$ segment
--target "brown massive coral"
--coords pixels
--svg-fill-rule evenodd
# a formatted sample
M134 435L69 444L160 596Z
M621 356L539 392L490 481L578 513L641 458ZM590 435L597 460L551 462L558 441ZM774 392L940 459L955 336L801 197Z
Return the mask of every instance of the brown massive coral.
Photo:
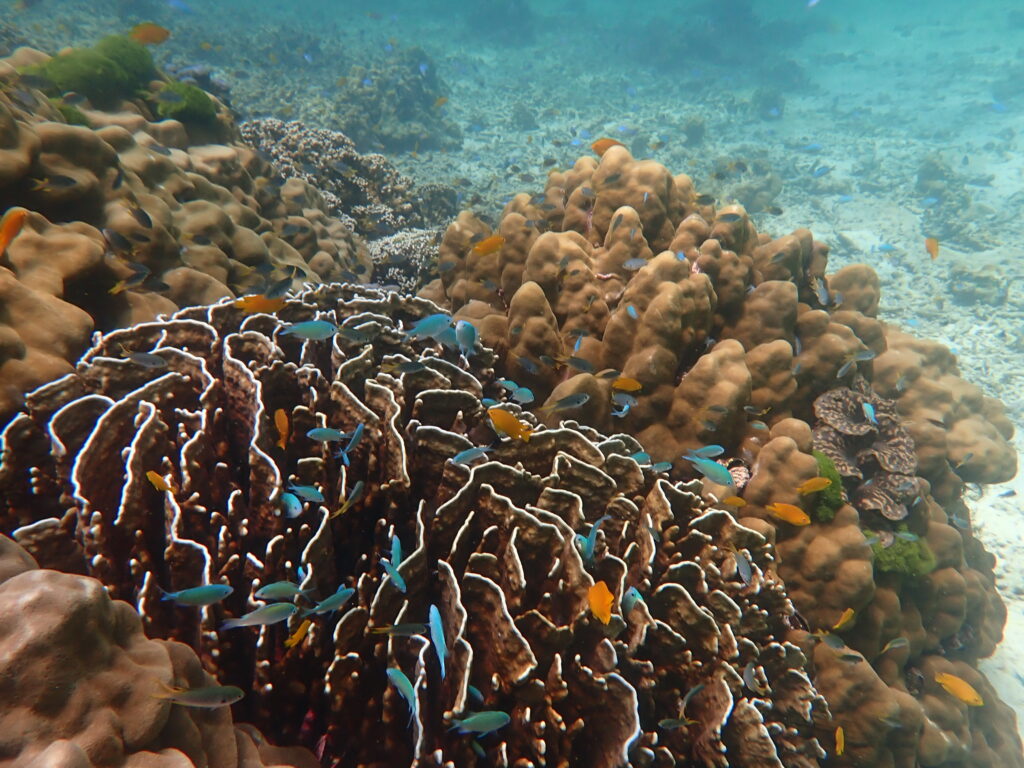
M69 371L94 331L127 326L187 306L258 291L285 280L298 288L303 281L368 280L371 265L365 246L341 221L328 215L318 192L300 179L283 179L253 150L238 144L195 144L181 121L155 119L141 100L126 101L109 113L82 103L80 111L90 126L70 125L44 95L22 82L14 67L39 60L43 55L23 49L0 65L0 208L21 205L31 211L22 230L0 258L0 422L5 422L21 402L22 393Z
M1020 744L1005 725L1013 716L984 682L986 706L966 717L966 707L945 693L935 696L934 674L955 669L978 681L973 664L998 643L1006 613L993 585L992 560L972 534L962 481L1007 481L1017 469L1010 425L1000 404L957 377L955 359L943 346L906 335L875 320L881 285L870 266L854 265L827 276L828 249L804 229L775 239L759 233L742 206L717 207L710 196L696 194L692 181L614 145L599 159L581 158L570 171L551 173L543 193L513 198L494 231L468 212L450 226L441 245L437 279L421 292L475 325L498 356L498 370L545 402L549 425L567 416L602 430L622 429L636 436L653 461L673 462L672 477L692 477L694 462L679 457L709 443L722 446L733 481L727 486L713 468L702 493L710 500L739 495L733 507L740 522L758 529L776 544L781 575L800 614L819 635L804 646L846 732L850 760L873 764L954 764L970 751L973 766L998 760L1021 766ZM812 522L800 528L773 512L781 502L805 510ZM805 496L797 487L819 474L832 479L832 489ZM858 691L870 686L882 714L864 708ZM849 610L855 616L830 633Z
M816 765L824 753L814 735L828 727L829 711L807 677L797 617L777 576L769 539L701 500L698 485L671 484L634 456L640 446L627 435L607 437L579 424L537 430L528 442L503 440L472 466L451 459L466 448L495 439L480 398L495 390L490 353L478 348L467 360L431 341L412 342L401 330L435 309L426 301L348 287L325 287L291 300L278 316L244 316L229 303L180 311L166 320L108 334L87 352L75 372L29 395L27 410L4 431L0 495L6 502L0 524L47 567L93 575L116 597L138 603L147 633L190 643L216 678L251 691L235 712L284 738L319 746L343 765L419 764L437 759L471 765L479 748L495 763L618 765ZM298 577L313 600L350 586L356 593L342 612L316 616L303 636L298 615L289 626L223 630L222 619L251 610L259 585ZM159 587L181 589L207 581L231 584L236 593L208 610L181 608L160 599ZM452 719L473 710L507 712L510 725L475 742L450 730ZM317 317L342 327L330 341L303 341L281 334L282 323ZM430 604L439 607L448 654L441 672L437 639L420 626L391 637L373 631L394 624L426 623ZM280 497L288 482L316 486L326 499L290 516L281 513ZM305 433L317 425L351 433L361 424L364 435L343 457ZM411 727L405 702L387 683L387 669L401 668L415 686L417 706ZM588 606L588 589L602 580L616 600L610 622L602 624ZM120 359L119 346L164 357L165 368L142 369ZM393 540L402 542L401 582L385 575L377 560L394 557ZM359 482L365 490L344 514L332 514ZM173 490L160 493L145 476L152 469L165 476ZM290 649L283 642L295 629L301 639ZM277 410L287 415L288 429L281 432Z
M0 536L0 615L18 619L0 624L2 697L0 701L0 765L40 768L67 766L180 766L183 759L194 765L317 767L313 754L301 748L276 748L251 727L233 726L229 710L206 711L175 706L157 695L171 687L198 687L210 683L194 651L181 643L147 639L138 615L127 603L112 600L98 580L39 568L29 555L6 536Z

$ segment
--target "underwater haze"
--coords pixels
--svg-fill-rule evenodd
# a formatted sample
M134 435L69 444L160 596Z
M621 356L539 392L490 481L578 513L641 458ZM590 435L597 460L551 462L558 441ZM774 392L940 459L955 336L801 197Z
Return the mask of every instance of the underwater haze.
M111 726L112 757L89 745L77 765L127 765L127 753L180 749L193 765L458 766L1024 766L1024 551L1018 459L1024 440L1024 3L1001 0L651 0L642 4L597 0L8 0L0 28L0 203L0 528L47 570L106 587L46 587L125 601L123 662L109 663L121 694L68 694L59 706L160 712L134 729ZM37 728L0 701L0 766L72 764L73 749L35 764L46 743L89 742L73 716ZM59 685L26 672L0 699ZM154 639L180 641L184 655L143 645Z

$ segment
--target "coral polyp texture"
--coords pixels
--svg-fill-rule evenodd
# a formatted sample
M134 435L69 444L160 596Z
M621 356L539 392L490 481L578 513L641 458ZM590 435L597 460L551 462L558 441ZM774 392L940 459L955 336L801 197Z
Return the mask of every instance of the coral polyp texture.
M147 635L190 643L219 681L250 692L234 709L239 719L274 728L280 740L307 742L348 765L417 764L435 752L459 765L473 763L474 740L450 730L455 718L475 710L507 713L510 724L476 743L496 763L674 764L693 759L716 765L762 765L765 754L795 765L817 765L824 752L814 738L815 721L827 722L829 711L808 678L805 656L791 635L799 622L777 574L768 538L701 500L696 483L671 484L633 457L640 445L626 434L607 437L579 424L537 429L527 443L506 438L472 466L451 460L470 447L495 440L481 398L495 390L490 352L477 348L468 361L430 341L411 341L400 329L437 310L424 300L352 287L324 287L295 298L275 316L245 314L227 302L105 335L84 355L75 372L29 395L28 409L3 432L2 526L45 567L95 576L114 597L138 603ZM265 627L224 629L224 618L253 610L258 588L282 580L300 581L308 608L346 587L355 592L343 610ZM231 585L234 594L206 610L177 607L160 594L207 582ZM317 318L341 328L330 341L303 341L281 333L283 325ZM317 489L322 500L283 514L281 495L289 484ZM587 602L594 583L603 582L614 600L611 616L600 621ZM164 358L164 369L139 368L119 358L121 346ZM416 690L413 710L388 683L388 669L401 669ZM317 428L362 435L356 446L315 440ZM429 605L437 608L444 644L427 630ZM157 472L171 490L159 491L145 475ZM385 627L418 625L408 632L377 633ZM382 558L398 565L391 575L378 564ZM578 549L577 533L591 540Z
M603 432L632 433L654 464L663 462L672 479L702 478L704 500L731 509L739 523L758 531L775 545L776 569L809 633L802 646L845 740L844 760L856 764L1023 764L1011 713L976 669L976 659L991 654L1002 633L1006 611L995 589L992 558L973 535L964 482L1005 482L1017 472L1011 425L1000 404L958 376L955 357L941 344L915 338L876 320L881 284L869 265L850 265L828 276L828 248L803 229L774 239L759 232L741 205L722 206L653 160L635 160L623 146L611 145L600 158L582 157L566 172L552 172L542 193L513 197L493 230L470 212L461 213L442 239L436 279L420 292L478 328L483 342L495 351L497 370L536 399L538 416L551 426L568 417ZM982 690L983 708L969 707L934 681L944 673L956 674ZM692 453L713 445L717 462Z
M218 112L220 144L204 133L196 139L194 124L160 117L143 98L126 99L102 112L86 100L74 107L88 125L72 125L45 94L25 83L14 68L51 60L37 51L21 49L0 64L0 192L2 207L20 206L31 212L0 258L0 297L6 310L0 318L0 421L5 421L20 404L22 393L70 370L94 332L132 325L185 306L263 290L282 281L297 288L305 281L367 281L372 267L365 244L338 219L330 216L319 193L299 178L285 179L252 149L232 140L238 134L225 110ZM152 91L158 93L169 84L154 79Z

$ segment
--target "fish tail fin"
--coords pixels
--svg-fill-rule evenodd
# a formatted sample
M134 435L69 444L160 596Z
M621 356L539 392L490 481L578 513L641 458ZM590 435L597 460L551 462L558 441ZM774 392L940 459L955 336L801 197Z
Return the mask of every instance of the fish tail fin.
M233 619L229 619L222 623L220 629L223 630L236 628L244 625L240 623L240 619L234 618Z
M170 685L161 680L156 680L160 690L159 690L150 694L153 698L164 700L168 699L174 695L183 691L184 689Z

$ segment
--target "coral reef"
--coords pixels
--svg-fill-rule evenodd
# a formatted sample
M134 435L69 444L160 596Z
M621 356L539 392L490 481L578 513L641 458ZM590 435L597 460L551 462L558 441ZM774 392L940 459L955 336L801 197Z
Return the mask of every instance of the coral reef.
M396 234L404 230L439 226L448 222L457 213L455 190L435 184L416 186L411 179L401 175L382 154L359 154L353 141L343 133L309 127L297 121L285 122L270 118L247 120L239 126L243 139L287 175L303 179L320 191L331 214L340 217L357 233L369 239Z
M593 766L694 764L815 766L824 755L814 733L828 724L828 710L807 676L798 618L777 575L767 528L755 519L749 527L701 499L698 483L670 484L634 456L639 446L627 435L607 437L579 424L536 430L528 442L505 439L473 467L452 457L495 436L480 398L497 390L490 351L477 348L468 357L403 331L438 309L424 300L350 286L323 286L289 300L276 316L244 314L227 301L99 337L74 372L38 390L3 434L0 524L47 567L96 577L114 597L138 603L147 635L190 643L217 680L248 690L235 715L355 766L437 761L473 765L475 750L502 764L585 762ZM303 605L350 586L354 593L343 612L292 618L289 625L226 630L222 619L252 610L258 587L284 579L301 580ZM183 589L205 582L228 583L235 593L203 611L161 601L158 588ZM450 729L455 719L472 710L508 713L508 725L475 741ZM282 333L286 322L329 320L340 329L331 340L305 342ZM289 482L316 488L323 497L284 515L281 496ZM340 452L308 434L314 426L362 436ZM586 595L598 581L612 590L613 613L601 621ZM163 357L167 367L143 370L120 359L121 347ZM387 683L396 668L413 681L409 705ZM444 642L427 626L429 606L436 606ZM161 473L170 490L159 491L145 475ZM413 626L390 636L378 630L394 625Z
M906 681L953 661L979 681L974 662L994 651L1006 614L993 582L992 560L971 533L963 482L1004 482L1017 471L1011 426L1000 405L957 376L955 357L941 345L907 336L876 321L880 284L871 267L856 264L826 276L828 249L804 229L774 240L757 232L744 207L715 207L712 197L697 194L690 179L649 160L634 160L626 148L612 145L598 159L583 157L567 172L551 172L543 193L514 197L493 229L470 213L462 213L443 235L437 277L422 293L478 327L483 342L496 351L498 372L531 393L549 427L568 417L605 433L620 430L633 434L654 462L669 462L673 479L692 478L699 464L679 457L713 443L725 455L701 470L705 500L733 499L738 522L763 531L779 553L777 571L811 634L803 646L837 723L844 727L851 761L885 765L909 755L929 764L952 764L973 749L977 766L996 760L1021 766L1020 743L1001 728L1013 715L983 680L985 708L951 717L949 696ZM871 687L884 712L877 716L844 690L845 684ZM797 489L815 476L829 479L829 488L808 495ZM907 641L898 654L885 648L890 641Z
M121 766L187 764L233 768L237 766L291 766L309 768L319 765L312 753L299 747L276 748L251 727L234 725L229 710L206 711L173 705L157 695L171 687L197 687L210 683L193 649L180 643L145 638L139 615L125 602L112 600L98 580L39 568L30 556L10 539L0 535L0 615L18 620L2 622L0 639L4 652L0 665L4 693L0 705L0 760L4 765L33 766Z
M76 106L90 126L71 125L41 93L24 84L14 67L46 57L23 48L0 66L0 79L13 89L0 95L0 201L5 209L16 204L32 211L0 260L0 297L6 310L0 318L0 423L20 405L22 393L69 371L94 331L131 325L183 307L252 292L289 280L296 289L303 281L368 280L372 267L364 243L339 220L329 214L321 195L299 178L284 179L253 150L237 143L197 145L183 123L172 119L158 120L141 100L122 101L115 111L103 112L84 101ZM228 133L235 131L226 114L218 115Z

